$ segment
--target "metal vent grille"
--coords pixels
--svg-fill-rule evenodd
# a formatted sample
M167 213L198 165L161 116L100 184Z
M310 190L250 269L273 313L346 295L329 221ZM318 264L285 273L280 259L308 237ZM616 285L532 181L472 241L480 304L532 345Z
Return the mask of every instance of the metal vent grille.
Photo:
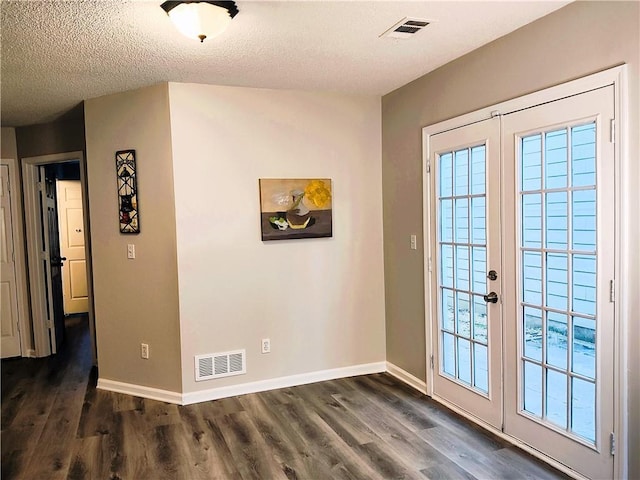
M406 17L402 20L383 33L380 37L386 37L404 39L411 37L427 26L430 22L426 20L411 18Z
M245 350L238 350L229 352L201 355L195 356L195 380L200 381L242 374L246 374L246 354Z

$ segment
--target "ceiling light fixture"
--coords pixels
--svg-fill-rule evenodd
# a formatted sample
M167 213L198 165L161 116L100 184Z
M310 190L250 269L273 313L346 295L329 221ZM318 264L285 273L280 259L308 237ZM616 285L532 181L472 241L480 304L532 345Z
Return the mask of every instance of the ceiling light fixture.
M211 38L223 32L227 27L231 20L239 11L234 1L186 1L165 1L161 6L181 33L190 38L199 39L202 43L205 38Z

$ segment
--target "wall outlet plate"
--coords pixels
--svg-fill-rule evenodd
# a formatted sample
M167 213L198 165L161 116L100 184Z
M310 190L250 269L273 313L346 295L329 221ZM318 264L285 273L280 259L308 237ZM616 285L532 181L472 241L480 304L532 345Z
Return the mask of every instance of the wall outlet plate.
M267 339L262 339L261 344L261 353L265 354L266 353L270 353L270 339L266 338Z

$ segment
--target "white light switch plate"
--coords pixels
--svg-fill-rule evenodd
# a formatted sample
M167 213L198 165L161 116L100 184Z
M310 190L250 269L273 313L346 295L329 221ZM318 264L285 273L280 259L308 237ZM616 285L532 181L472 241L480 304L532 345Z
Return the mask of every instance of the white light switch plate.
M135 245L133 244L128 244L127 247L127 258L130 259L135 259Z

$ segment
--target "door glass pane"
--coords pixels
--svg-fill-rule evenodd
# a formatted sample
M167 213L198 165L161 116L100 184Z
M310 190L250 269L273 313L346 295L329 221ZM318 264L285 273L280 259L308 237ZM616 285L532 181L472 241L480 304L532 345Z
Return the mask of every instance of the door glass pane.
M483 298L477 295L474 295L473 300L474 321L473 330L473 339L481 343L486 344L488 340L487 333L487 308Z
M545 187L549 189L554 188L562 188L567 186L567 131L565 129L556 131L545 133Z
M547 344L546 359L548 364L554 366L564 369L567 367L568 345L568 335L567 315L549 311L547 314L546 333L547 337L546 340Z
M474 344L474 385L484 392L488 392L488 348L484 345L478 344Z
M457 196L466 195L470 192L468 191L469 181L469 168L468 161L469 153L468 149L463 149L455 152L454 155L455 168L454 189L454 194Z
M442 289L442 328L449 331L454 332L454 320L455 316L454 313L455 309L454 302L454 294L452 290L448 289Z
M596 302L597 259L596 226L595 122L538 133L519 139L521 182L519 213L521 226L520 254L521 290L520 295L521 337L520 408L567 432L594 441L595 437L597 335Z
M471 148L471 156L472 160L471 167L472 170L471 175L471 194L485 194L485 185L486 181L485 176L485 164L486 148L484 144Z
M453 174L452 153L447 153L440 156L440 164L439 173L440 181L439 185L440 191L440 195L443 197L448 197L452 195L453 179Z
M567 403L567 376L554 370L547 369L546 403L546 416L549 421L563 428L567 428L567 411L566 407Z
M567 255L561 254L547 253L546 270L546 305L550 307L566 311L568 306L568 298Z
M477 244L486 244L485 215L485 197L475 197L471 199L472 211L471 225L472 231L472 243Z
M442 363L444 372L450 375L455 376L455 363L456 365L455 359L454 336L447 333L443 333L442 356Z
M449 199L445 199L447 200L442 200L441 205L440 213L441 213L440 223L441 233L441 240L444 242L453 242L453 201Z
M550 249L567 249L567 237L568 233L567 226L567 192L554 192L546 194L546 205L545 211L546 215L545 222L546 230L545 234L546 240L546 247Z
M463 382L470 385L471 383L471 370L470 347L470 342L463 338L458 338L458 359L459 379Z
M596 344L595 346L596 336L596 324L595 320L586 318L574 317L573 320L572 372L585 376L592 380L595 380L595 369L596 363L595 358Z
M468 293L460 292L456 292L457 300L457 307L458 307L456 316L457 320L456 331L457 334L468 338L470 335L470 301Z
M572 229L573 249L591 252L595 251L596 237L596 193L594 189L582 190L572 192L572 210L573 214L572 221Z
M482 247L473 247L472 252L472 260L473 270L472 268L473 283L472 290L476 292L483 292L487 287L487 279L486 256L486 248Z
M522 169L522 191L537 190L541 189L541 180L542 176L541 167L541 136L539 134L523 138L521 147Z
M572 424L571 428L573 432L595 443L595 383L583 380L579 378L572 378Z
M572 182L572 187L596 185L596 171L595 167L596 161L596 145L595 141L596 133L595 123L579 126L571 128L571 134L572 156L571 160Z
M523 246L527 247L540 248L542 240L542 226L541 194L524 194L522 197L522 228Z
M523 254L523 269L522 273L523 277L523 298L524 302L532 304L540 304L541 300L542 284L542 270L541 266L542 260L542 255L538 252L525 251Z
M524 307L524 355L530 359L541 361L542 359L542 312L541 310L528 307Z
M524 402L524 410L538 416L542 416L542 371L540 366L531 362L525 361L524 364L523 374Z
M455 241L458 243L469 243L469 215L468 198L463 198L461 199L455 199Z
M486 145L477 145L472 147L444 153L439 156L438 186L439 252L440 256L438 277L440 296L439 322L441 334L440 373L445 374L465 386L486 395L488 391L488 331L487 308L482 296L487 293L486 202Z
M440 251L441 271L441 277L440 279L442 286L451 288L453 285L453 268L453 247L450 245L441 245Z

